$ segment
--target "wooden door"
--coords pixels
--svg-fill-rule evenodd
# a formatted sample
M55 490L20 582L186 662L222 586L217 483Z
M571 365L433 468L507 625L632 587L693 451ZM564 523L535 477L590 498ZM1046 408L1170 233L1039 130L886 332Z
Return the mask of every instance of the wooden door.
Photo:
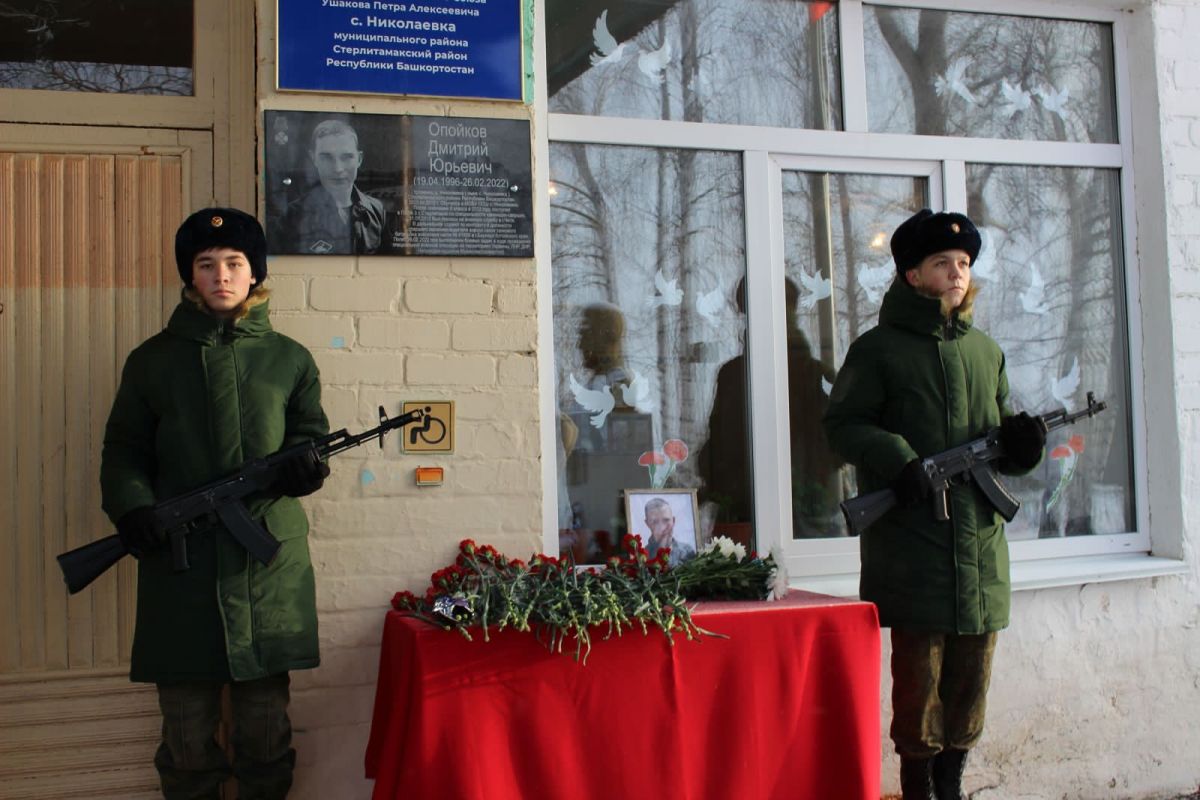
M129 558L77 595L67 596L55 555L113 532L100 507L98 475L103 431L125 357L134 346L162 328L181 287L173 257L173 234L186 213L212 201L212 135L202 132L65 126L0 125L0 406L0 604L0 796L9 799L158 797L152 757L159 738L159 718L154 688L128 683L128 659L133 628L135 569Z

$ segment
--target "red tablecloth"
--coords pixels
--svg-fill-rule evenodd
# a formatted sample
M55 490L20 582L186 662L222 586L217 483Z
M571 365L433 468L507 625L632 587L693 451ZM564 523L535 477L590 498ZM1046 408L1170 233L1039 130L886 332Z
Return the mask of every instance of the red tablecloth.
M386 618L372 727L366 755L366 775L376 780L373 798L455 800L734 800L738 798L804 800L878 800L880 751L879 694L880 634L874 605L794 591L785 600L773 603L701 603L693 615L700 627L730 636L690 642L677 636L674 648L657 629L644 637L638 629L595 644L585 665L564 654L551 654L530 635L507 631L471 641L392 611Z

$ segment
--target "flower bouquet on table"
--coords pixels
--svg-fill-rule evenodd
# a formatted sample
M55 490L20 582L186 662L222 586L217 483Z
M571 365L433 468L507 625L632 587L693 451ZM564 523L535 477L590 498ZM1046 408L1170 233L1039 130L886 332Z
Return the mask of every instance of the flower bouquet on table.
M745 546L719 535L710 541L691 559L674 568L671 573L679 585L680 592L689 600L777 600L788 594L788 585L786 571L781 561L772 554L762 557L752 552L747 554Z
M486 642L492 631L508 628L534 633L552 652L562 652L568 639L574 639L574 658L586 661L595 628L607 639L637 625L645 635L652 626L661 630L672 645L677 631L691 641L702 635L723 636L697 627L687 601L702 599L773 599L787 593L786 576L771 555L761 559L725 537L717 537L694 558L674 568L668 568L669 548L663 548L651 559L638 537L626 534L622 542L622 554L610 558L604 568L577 568L571 559L535 554L528 562L507 558L493 547L463 539L454 563L435 572L423 597L403 590L392 597L392 607L472 639L472 628L478 628Z
M627 535L622 544L623 554L609 559L605 569L577 568L569 557L561 559L537 553L527 562L506 557L491 546L463 539L454 563L435 572L423 597L402 590L392 598L392 607L472 639L472 628L478 628L486 642L492 631L508 628L534 633L552 652L562 652L568 639L574 639L574 658L586 661L595 627L602 631L606 639L638 624L644 635L652 625L662 630L671 644L675 633L682 632L690 641L702 634L713 635L695 625L685 598L667 566L668 551L664 549L651 559L637 537Z

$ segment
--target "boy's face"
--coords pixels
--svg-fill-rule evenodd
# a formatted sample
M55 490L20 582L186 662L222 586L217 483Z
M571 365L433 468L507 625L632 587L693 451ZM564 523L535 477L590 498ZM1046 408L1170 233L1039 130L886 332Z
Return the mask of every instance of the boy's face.
M208 308L218 317L228 317L245 301L256 280L253 276L251 266L245 254L240 251L228 248L212 248L199 253L194 257L192 267L192 284Z
M311 155L321 183L329 192L350 191L356 179L357 171L363 161L363 154L358 148L356 137L348 132L321 136L316 142Z
M945 308L952 309L957 308L964 299L970 284L970 257L966 251L959 249L952 249L929 255L916 267L905 272L908 281L919 293L928 297L941 299Z

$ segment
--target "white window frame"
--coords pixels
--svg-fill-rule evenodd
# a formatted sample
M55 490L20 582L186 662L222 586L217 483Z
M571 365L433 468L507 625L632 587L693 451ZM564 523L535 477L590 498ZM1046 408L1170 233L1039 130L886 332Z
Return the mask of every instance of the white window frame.
M1111 9L1022 0L987 3L976 0L877 0L872 4L1100 22L1112 24L1118 144L1101 144L868 133L862 0L840 0L839 15L844 131L824 131L642 119L601 118L548 113L545 78L537 82L535 96L538 164L549 164L549 142L733 151L742 155L744 170L753 441L755 470L756 546L781 548L794 584L845 596L857 592L858 550L854 539L793 540L789 491L790 455L780 443L787 441L786 357L783 348L783 298L770 288L783 282L783 251L781 170L793 169L929 176L931 201L947 210L966 211L966 164L971 163L1119 169L1130 386L1133 477L1137 511L1133 533L1011 543L1014 587L1033 588L1181 572L1182 511L1178 462L1148 481L1147 438L1161 444L1177 436L1177 420L1147 417L1147 391L1160 367L1143 361L1143 282L1138 259L1138 199L1135 195L1132 96L1129 83L1127 14ZM535 234L539 297L539 379L543 465L543 543L548 553L557 550L556 452L550 227L546 176L535 192L540 223ZM535 72L546 75L544 39L535 37ZM1151 534L1151 508L1167 527ZM544 0L536 8L538 29L544 30ZM764 539L767 530L779 530L777 540Z
M854 538L792 539L793 523L787 349L785 335L787 315L784 293L778 290L785 282L785 238L782 181L783 171L860 174L909 177L927 180L930 207L944 206L943 165L936 161L917 161L801 156L750 151L745 154L747 277L747 353L750 372L752 436L754 459L755 530L787 532L777 540L755 543L758 547L773 546L785 557L789 575L856 575L859 564L858 540ZM764 208L751 212L752 197Z

